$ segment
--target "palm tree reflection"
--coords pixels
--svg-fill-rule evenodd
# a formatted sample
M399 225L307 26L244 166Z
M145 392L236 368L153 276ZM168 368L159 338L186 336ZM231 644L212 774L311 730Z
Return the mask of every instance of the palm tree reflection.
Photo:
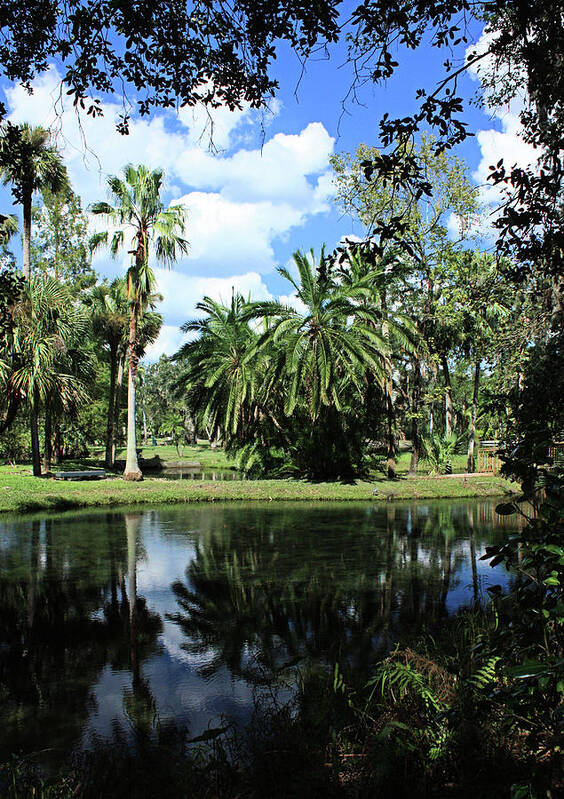
M144 678L141 669L141 663L147 655L147 634L150 630L155 635L162 631L161 619L148 611L145 601L137 596L137 567L139 536L142 513L125 513L124 517L127 542L127 567L129 594L128 609L129 633L129 660L132 677L132 688L124 693L123 705L125 714L132 723L134 731L138 738L149 738L157 723L157 709L156 702L151 690L149 680ZM154 639L152 634L149 638L150 648Z
M184 632L183 649L205 661L199 672L209 679L225 664L233 675L256 681L268 674L276 674L283 664L301 658L326 662L341 660L366 668L382 649L407 632L438 624L447 613L447 596L458 584L469 552L462 542L467 530L476 534L464 509L454 520L450 506L389 507L351 512L349 532L332 534L331 528L308 532L302 520L298 527L289 516L284 524L268 513L258 514L253 528L240 529L226 510L222 532L201 537L184 579L172 585L179 611L166 616Z
M0 748L6 756L15 751L36 751L45 749L45 730L49 730L49 748L67 753L78 743L90 714L95 708L95 687L107 665L114 670L132 670L133 695L140 698L145 690L140 665L156 648L162 621L157 614L148 612L145 601L136 594L137 520L126 520L127 536L116 536L116 515L100 514L94 528L91 518L83 517L66 524L54 517L26 523L5 531L5 544L0 554L0 686L2 696L2 720L4 732L0 738ZM129 576L129 590L132 601L128 601L125 578L126 572ZM144 698L145 707L151 700Z

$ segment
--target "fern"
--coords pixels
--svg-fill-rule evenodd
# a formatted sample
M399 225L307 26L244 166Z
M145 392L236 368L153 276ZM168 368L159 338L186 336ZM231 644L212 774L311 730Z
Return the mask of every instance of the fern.
M491 656L484 665L468 678L466 682L475 688L482 690L498 680L498 676L496 672L497 663L501 660L499 656Z
M435 433L423 438L422 442L423 454L422 460L429 465L430 474L443 474L452 472L452 457L456 453L459 442L458 436L453 432L451 434L442 436Z
M433 709L438 712L443 709L443 705L433 692L425 676L411 667L409 663L405 664L395 661L388 661L382 665L375 676L369 681L368 686L373 688L368 701L372 699L376 690L379 686L382 696L389 692L394 700L400 699L410 694L419 698L427 710ZM398 691L399 697L395 696L394 689Z

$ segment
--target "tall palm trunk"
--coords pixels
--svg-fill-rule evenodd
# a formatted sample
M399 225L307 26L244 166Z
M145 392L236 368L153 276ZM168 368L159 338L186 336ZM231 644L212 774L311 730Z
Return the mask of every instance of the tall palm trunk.
M113 429L111 449L111 468L115 465L120 412L121 406L121 397L123 381L123 377L125 366L125 353L121 352L119 357L116 380L114 403L112 407L113 419Z
M414 373L412 383L412 451L409 470L410 475L416 474L421 452L421 440L418 416L419 412L421 389L421 366L418 359L413 359Z
M467 462L467 472L473 472L475 467L474 460L476 423L480 376L480 358L477 358L475 364L474 384L471 415L469 435Z
M37 409L37 401L38 399L35 392L31 398L30 417L31 444L33 475L36 476L41 476L41 459L38 428Z
M18 411L21 403L21 397L18 395L11 395L7 401L8 405L4 416L0 420L0 435L1 435L8 430L16 417Z
M383 316L382 335L386 343L389 355L386 359L385 395L386 413L386 431L387 453L387 475L388 479L395 479L396 475L395 442L394 428L395 424L395 412L392 393L393 389L393 381L390 342L390 331L387 319L387 301L385 289L382 293L382 312Z
M395 479L396 475L396 457L395 459L396 447L394 428L395 414L392 393L392 383L391 379L386 379L386 429L387 451L387 475L388 479Z
M448 436L452 433L453 425L453 409L452 390L450 374L447 356L442 354L441 359L441 363L444 377L445 399L445 435Z
M23 200L23 235L22 239L23 257L23 278L29 283L31 276L30 245L31 237L32 213L32 191L25 189Z
M62 453L62 446L61 433L59 425L57 421L55 421L55 427L53 439L54 439L53 458L53 462L57 465L61 463Z
M49 472L51 467L52 455L53 450L52 445L52 421L51 414L48 407L45 408L44 433L44 449L43 468L45 472Z
M31 278L31 271L30 250L32 215L32 189L24 188L23 207L23 277L29 285ZM39 438L36 397L32 397L30 412L30 430L32 457L33 471L33 476L41 476L41 459L39 447Z
M143 444L147 444L148 434L147 423L147 419L144 404L143 402L142 409L143 431Z
M110 469L113 465L113 459L112 455L114 436L114 410L116 387L116 382L118 363L117 347L113 347L110 351L110 381L108 403L107 428L106 433L105 458L105 467Z
M129 340L128 400L127 429L127 455L126 464L123 476L125 480L136 481L142 480L142 474L138 463L136 433L136 381L139 358L137 352L137 309L134 303L131 309Z

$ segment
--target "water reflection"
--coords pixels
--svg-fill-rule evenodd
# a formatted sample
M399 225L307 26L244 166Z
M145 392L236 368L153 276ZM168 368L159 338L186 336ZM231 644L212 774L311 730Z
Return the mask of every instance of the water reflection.
M199 671L204 678L211 678L224 663L239 678L263 680L265 669L275 675L283 665L301 658L332 661L343 657L362 668L407 631L439 623L442 617L465 601L478 601L480 595L476 543L478 537L481 552L490 534L481 524L476 531L475 507L454 508L449 506L399 508L390 504L383 509L367 508L342 525L338 516L318 514L315 526L305 526L294 539L295 516L262 514L254 518L251 526L231 532L234 526L226 521L223 532L214 531L199 541L183 580L172 584L179 610L166 616L180 627L185 637L183 649L203 661Z
M115 728L150 735L157 723L180 723L196 735L223 715L238 722L248 718L256 686L276 683L285 665L298 662L346 660L365 669L381 648L423 625L437 624L462 604L478 601L486 585L508 579L504 572L493 573L479 558L487 545L503 534L491 503L413 505L222 505L122 513L82 514L0 524L0 629L1 753L49 751L54 762L74 747L88 746L95 736L109 736Z
M239 481L246 478L242 473L229 469L215 469L202 471L200 467L170 467L158 473L159 477L167 479L176 480L214 481Z

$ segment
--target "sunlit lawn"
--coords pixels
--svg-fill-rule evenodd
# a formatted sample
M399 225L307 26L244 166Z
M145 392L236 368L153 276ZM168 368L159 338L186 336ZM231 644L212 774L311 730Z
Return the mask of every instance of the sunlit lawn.
M211 448L209 442L199 441L197 446L181 446L178 453L174 446L169 444L147 445L142 445L138 448L143 458L149 460L158 456L163 463L197 462L206 468L235 468L233 460L229 458L221 447ZM396 461L398 475L407 474L410 465L411 453L406 451L398 454ZM466 454L455 454L452 461L453 473L463 473L466 468ZM92 463L102 461L104 456L103 447L91 447ZM374 457L374 462L380 467L375 470L376 475L385 473L385 456ZM421 460L418 465L417 474L424 476L428 474L429 468L427 464ZM125 460L126 454L126 448L118 448L117 453L118 460Z
M140 483L127 482L117 475L111 475L102 480L88 481L58 481L51 478L34 478L28 465L0 466L0 512L20 513L45 510L61 510L84 507L113 507L138 504L149 505L206 501L250 500L265 501L281 500L342 501L385 501L498 496L516 490L515 486L498 477L490 476L467 478L463 476L446 479L420 477L390 481L380 478L351 483L331 482L314 483L303 480L264 480L224 481L172 480L148 476Z
M163 463L176 463L183 462L198 463L205 468L234 468L233 461L229 461L223 449L218 447L212 448L209 443L200 440L196 446L181 445L178 451L172 444L140 445L137 450L141 452L142 459L151 460L157 455ZM102 462L104 457L104 447L91 447L91 460ZM117 460L125 460L127 450L123 447L117 450Z

